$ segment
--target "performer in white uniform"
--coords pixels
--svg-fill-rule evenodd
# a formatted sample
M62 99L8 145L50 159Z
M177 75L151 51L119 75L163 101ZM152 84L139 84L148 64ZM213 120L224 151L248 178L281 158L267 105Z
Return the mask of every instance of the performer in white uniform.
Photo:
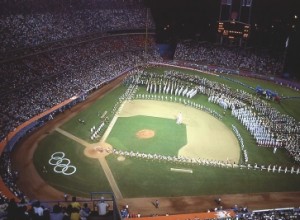
M177 124L181 124L182 122L182 113L180 112L177 116L176 122Z

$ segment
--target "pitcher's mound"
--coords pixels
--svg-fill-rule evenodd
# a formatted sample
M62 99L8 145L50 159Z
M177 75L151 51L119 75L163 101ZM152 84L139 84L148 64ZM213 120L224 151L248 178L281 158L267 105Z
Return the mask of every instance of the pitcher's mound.
M141 130L140 130L136 133L136 137L140 139L148 139L154 137L155 133L153 130L145 129Z
M86 147L84 151L84 153L87 157L96 158L104 157L111 153L112 151L112 146L110 144L102 142L102 143L93 144L91 147Z

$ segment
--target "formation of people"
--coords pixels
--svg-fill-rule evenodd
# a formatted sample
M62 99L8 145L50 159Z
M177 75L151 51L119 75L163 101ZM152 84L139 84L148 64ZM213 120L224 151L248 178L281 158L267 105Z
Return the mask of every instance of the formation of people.
M269 147L276 149L280 147L285 147L291 156L296 161L300 161L300 136L298 135L300 131L300 123L296 121L293 117L281 113L277 110L268 102L255 94L251 94L242 90L234 90L224 84L212 81L196 75L191 75L185 74L180 71L165 71L164 74L151 73L140 71L130 75L125 79L126 83L132 83L144 86L149 94L138 94L136 98L161 100L166 101L179 101L181 104L181 98L175 93L172 97L172 91L183 87L187 91L193 92L196 87L196 94L203 94L208 96L208 101L220 105L224 110L229 109L232 111L232 115L238 119L249 131L256 141L258 146ZM197 109L199 104L192 101L183 99L184 104L194 105ZM244 157L248 159L247 151L244 151ZM168 89L159 89L164 87ZM169 93L169 88L171 88Z
M296 174L300 174L300 167L295 166L289 167L286 166L284 167L277 165L260 165L256 163L253 164L249 163L238 164L234 162L230 163L228 160L224 161L201 158L190 158L182 156L170 156L157 154L143 153L131 151L125 151L114 149L112 151L115 155L139 158L149 160L167 161L169 162L189 164L200 165L219 167L226 168L233 168L248 169L262 171L282 173Z

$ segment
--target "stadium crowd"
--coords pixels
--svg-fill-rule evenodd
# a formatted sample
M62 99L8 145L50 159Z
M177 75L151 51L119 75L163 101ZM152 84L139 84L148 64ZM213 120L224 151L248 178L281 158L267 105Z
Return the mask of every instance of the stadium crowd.
M36 115L72 97L89 91L98 87L103 83L116 77L125 70L144 63L144 35L132 35L126 36L107 37L98 40L50 51L18 60L1 64L0 75L0 93L6 97L0 100L1 109L1 139L16 127ZM150 46L148 57L149 60L160 60L159 56L154 48ZM153 38L151 44L153 47Z
M101 217L111 215L110 210L108 209L104 211L100 209L101 205L99 204L109 204L102 200L94 201L97 203L85 202L79 202L76 200L76 196L72 196L72 200L61 203L52 202L53 206L49 203L44 203L38 200L29 201L23 200L16 202L15 199L11 199L4 204L3 207L2 213L5 213L7 217L7 220L80 220L95 219L95 217ZM113 219L109 218L105 217L108 219ZM109 208L109 205L106 206Z
M282 72L283 65L282 58L275 59L266 54L262 53L257 54L252 51L248 51L242 48L233 47L229 47L214 45L209 43L187 42L182 42L177 44L177 46L174 57L175 60L183 60L190 61L207 65L219 66L231 69L240 70L244 70L260 74L267 75L274 75Z
M145 29L146 24L150 29L156 27L150 18L146 21L147 9L140 6L139 1L133 0L126 3L122 0L98 0L92 1L87 4L76 0L72 0L67 3L57 0L52 1L22 0L16 2L0 0L0 49L0 56L2 60L0 71L0 93L2 97L0 101L0 140L3 140L8 133L24 122L58 104L77 95L90 92L116 77L124 71L142 64L148 61L162 61L155 49L154 37L149 37L147 58L144 50L145 42L145 35L127 35L111 36L105 32L122 30ZM195 76L188 76L176 71L165 72L165 79L170 80L175 79L181 82L191 82L196 84L197 92L208 96L211 101L229 109L243 108L248 103L260 116L252 120L258 120L258 126L263 124L267 128L268 137L276 138L282 147L286 148L290 154L296 161L300 161L300 124L290 117L281 114L264 101L241 90L233 91L225 85ZM276 74L282 70L282 63L264 54L256 54L236 48L227 48L206 43L198 44L192 42L178 43L175 55L175 60L185 60L208 65L215 65L240 70L245 70L261 74ZM17 219L33 219L35 214L41 213L46 219L54 213L61 215L80 215L82 207L75 209L71 206L65 207L58 206L43 208L39 202L33 202L29 208L22 203L18 204L14 201L9 201L0 191L0 204L6 204L8 214L13 213ZM15 182L18 175L12 170L8 153L2 152L1 157L0 170L2 179L13 193L18 197L25 198L16 186ZM222 162L216 161L198 160L192 161L187 158L174 158L158 155L146 155L133 152L114 152L117 154L166 160L189 162L195 162L206 165L224 166ZM280 167L251 165L246 168L282 172ZM199 108L209 111L221 119L221 115L200 105ZM299 169L293 167L287 172L299 174ZM5 60L6 56L11 53L14 60ZM153 95L137 98L154 99ZM93 35L95 39L82 37L88 35ZM265 145L258 139L258 144ZM143 85L150 84L144 80ZM266 145L274 147L273 144Z
M23 193L19 190L16 184L16 181L18 177L18 173L12 169L11 163L10 156L9 152L3 152L1 155L0 160L1 158L0 169L0 175L2 179L2 180L13 194L17 197L21 198L23 197ZM0 201L6 202L7 200L7 199L4 194L2 197L0 194Z
M79 6L75 7L70 7L66 10L62 10L58 7L58 11L50 12L49 11L33 13L26 13L22 12L7 14L5 13L0 16L0 29L1 33L0 40L1 55L8 51L36 46L42 44L68 39L95 33L104 33L109 31L145 29L146 25L150 28L154 29L154 22L150 19L146 20L147 9L139 6L142 4L136 4L136 7L128 7L123 3L124 7L112 8L108 7L104 8L100 7L80 8ZM36 5L40 5L40 1L36 1ZM107 1L103 1L107 5Z

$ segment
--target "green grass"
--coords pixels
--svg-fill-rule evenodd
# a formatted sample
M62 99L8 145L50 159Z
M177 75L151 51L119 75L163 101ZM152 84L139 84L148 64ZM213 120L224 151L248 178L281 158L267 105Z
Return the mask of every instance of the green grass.
M89 192L104 191L111 191L110 186L102 169L98 160L86 157L83 153L84 147L76 142L69 139L57 132L53 132L48 136L41 141L37 149L34 154L33 160L36 168L42 178L48 183L55 188L62 191L62 192L66 192L72 195L84 196L86 197L90 196ZM54 152L65 152L65 158L67 158L71 161L70 165L74 165L76 167L76 171L73 175L67 176L53 171L54 166L49 164L49 160ZM47 173L43 172L43 166L45 166Z
M180 126L175 126L176 124L175 120L146 116L134 116L130 117L119 117L117 120L106 141L117 149L122 150L155 154L156 153L163 155L177 156L178 150L182 147L187 144L186 126L183 124ZM137 132L144 129L154 130L155 135L153 138L145 139L141 139L136 137Z
M244 169L242 170L238 169L210 167L195 165L187 165L172 163L153 161L146 161L141 159L129 158L122 162L117 160L116 156L112 155L107 158L109 165L113 172L115 178L124 197L146 197L169 196L193 196L197 195L222 194L250 193L269 192L292 191L299 191L300 187L300 175L281 174L264 171L256 171ZM189 169L193 170L193 174L170 171L170 168Z
M121 86L108 93L103 97L92 104L89 108L85 109L68 121L61 126L62 129L88 142L93 143L98 142L98 140L91 141L90 137L91 135L90 129L94 126L98 127L104 121L100 117L106 112L108 113L104 116L107 116L110 121L113 116L111 112L114 106L118 99L125 91L127 87ZM79 118L85 121L85 124L83 124L78 122ZM108 124L106 123L102 131L106 129Z

